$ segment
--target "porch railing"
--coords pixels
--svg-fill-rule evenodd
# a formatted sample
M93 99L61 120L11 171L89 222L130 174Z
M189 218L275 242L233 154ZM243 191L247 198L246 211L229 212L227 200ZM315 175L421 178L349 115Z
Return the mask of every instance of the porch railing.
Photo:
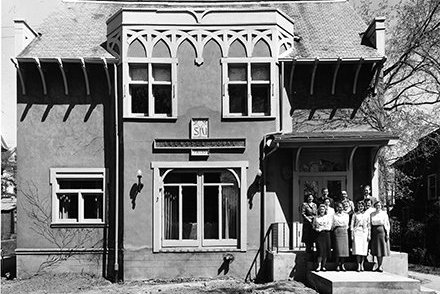
M275 223L272 223L265 234L264 240L255 256L246 276L245 280L257 282L265 276L264 270L266 259L266 252L275 252L294 250L301 250L305 249L305 245L301 242L302 234L302 224L298 222L287 223L285 222L279 222Z
M288 223L284 222L271 223L271 235L269 238L271 242L271 248L268 250L279 252L279 251L296 250L301 250L305 248L305 244L301 242L302 234L302 223L297 222Z

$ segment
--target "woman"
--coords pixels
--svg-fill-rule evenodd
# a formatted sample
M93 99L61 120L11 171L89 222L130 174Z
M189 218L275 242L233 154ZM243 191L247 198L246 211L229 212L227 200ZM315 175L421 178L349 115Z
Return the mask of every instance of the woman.
M335 211L331 206L331 199L327 197L326 199L325 197L323 204L325 205L326 209L326 213L328 216L329 214L331 221L333 216L335 212Z
M339 202L336 205L336 212L333 217L333 222L332 227L334 239L334 253L336 261L337 266L336 271L346 271L344 264L344 259L349 256L348 238L349 216L345 211L344 213L343 204Z
M313 220L317 213L317 205L313 202L315 197L309 192L306 196L305 202L302 204L301 211L303 219L302 237L302 241L306 246L306 253L312 253L313 244L315 241L315 232L312 226Z
M370 230L371 242L370 240L371 252L372 255L377 257L378 267L377 265L376 271L383 272L382 261L383 263L383 256L390 256L389 240L390 226L388 214L382 210L382 204L380 201L376 201L374 205L375 211L371 213L370 218L371 229Z
M313 220L313 227L317 234L316 242L317 248L317 259L318 265L315 271L326 271L326 262L331 253L331 243L330 236L331 224L331 220L326 213L326 206L322 203L318 208L318 212L317 216Z
M365 203L362 201L358 201L357 204L358 211L353 215L350 226L352 234L351 238L353 243L352 252L353 255L356 255L357 265L357 272L364 271L364 261L366 256L368 252L369 232L369 214L365 213Z
M344 211L345 211L350 214L350 213L354 213L355 208L354 205L353 201L349 199L348 194L346 191L341 191L341 201L344 205ZM348 205L347 207L345 206Z

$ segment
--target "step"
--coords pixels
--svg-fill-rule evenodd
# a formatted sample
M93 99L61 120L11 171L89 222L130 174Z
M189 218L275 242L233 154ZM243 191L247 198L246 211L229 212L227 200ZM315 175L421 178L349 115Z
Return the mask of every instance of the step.
M371 272L359 272L351 271L343 272L328 271L324 272L308 272L308 281L309 285L320 293L325 294L371 294L376 293L399 294L420 294L420 282L417 280L404 277L388 273Z

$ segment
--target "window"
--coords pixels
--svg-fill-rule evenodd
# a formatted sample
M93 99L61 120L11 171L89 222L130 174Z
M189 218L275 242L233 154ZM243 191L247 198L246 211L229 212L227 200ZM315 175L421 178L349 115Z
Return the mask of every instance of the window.
M125 117L173 118L177 116L177 105L175 99L175 88L174 83L175 79L173 75L176 71L175 64L170 58L158 59L156 61L140 58L130 58L128 64L128 94L129 98L126 102Z
M436 178L436 174L430 174L432 175L428 175L427 182L427 186L428 200L433 200L437 198L437 189Z
M268 61L245 62L241 61L233 61L229 59L224 65L224 73L225 85L223 111L225 117L264 117L273 115L272 110L272 105L271 101L274 94L274 84L272 80L272 72L273 64Z
M197 250L205 250L224 248L241 248L244 231L246 207L246 199L241 188L244 170L240 167L226 168L190 168L158 168L157 172L159 189L155 206L155 242L157 249L167 250L185 247ZM197 163L190 163L196 166Z
M99 169L87 168L83 169L65 168L51 168L51 174L52 196L52 224L104 224L105 174L104 169Z

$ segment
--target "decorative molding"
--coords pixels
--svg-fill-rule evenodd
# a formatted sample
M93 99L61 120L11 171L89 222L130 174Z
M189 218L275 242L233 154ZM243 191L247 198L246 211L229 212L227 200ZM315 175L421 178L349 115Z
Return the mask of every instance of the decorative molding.
M22 92L22 95L26 95L26 90L24 81L23 74L20 68L19 63L16 58L11 58L12 63L13 63L17 70L18 75L20 80Z
M193 149L212 150L230 150L232 149L237 150L242 150L246 148L246 138L210 138L206 139L198 139L194 140L188 139L154 139L154 150L189 150Z
M215 28L211 29L203 28L191 28L185 29L163 28L164 29L146 27L139 30L129 28L126 30L128 46L137 39L143 45L146 51L147 57L151 57L153 53L153 48L158 42L163 41L168 47L172 58L176 58L179 46L185 41L189 41L196 51L196 63L199 64L203 63L203 51L205 46L209 41L213 40L220 46L222 57L228 57L231 45L236 41L242 44L246 53L246 57L252 57L254 48L259 41L265 42L270 50L272 57L277 57L283 45L288 49L293 48L293 36L276 27L269 27L244 28ZM108 44L116 44L113 38Z
M42 67L39 58L34 58L34 60L37 66L38 70L40 74L43 90L43 94L46 95L47 95L47 88L44 73L42 69Z
M81 64L84 77L86 89L86 93L88 97L90 94L90 88L88 76L85 63L83 58L81 58L80 61Z
M62 75L64 87L65 89L65 95L68 95L69 91L68 90L68 85L66 76L65 72L61 58L57 58L57 61Z
M353 95L355 95L357 90L357 84L360 71L361 68L364 60L362 57L359 61L356 71L353 83L353 92L352 90Z
M109 36L108 35L107 44L107 50L113 55L119 58L121 53L121 31L119 30L114 32Z
M111 95L111 82L108 66L107 62L105 58L102 58L103 66L104 64L104 69L106 76L108 88L108 94Z

